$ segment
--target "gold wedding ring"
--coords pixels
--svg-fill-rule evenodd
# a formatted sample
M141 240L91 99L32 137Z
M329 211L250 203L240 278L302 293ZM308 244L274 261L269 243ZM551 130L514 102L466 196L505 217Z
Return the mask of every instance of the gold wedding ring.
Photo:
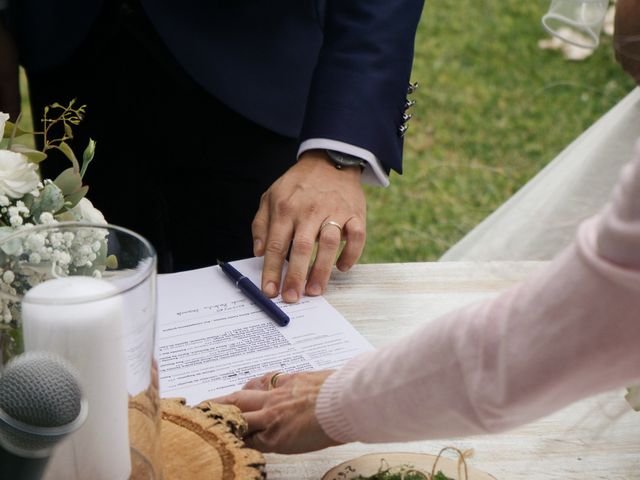
M340 232L341 235L342 233L342 226L338 223L334 221L330 220L328 220L323 223L320 228L320 232L327 226L333 226L338 228Z
M277 381L280 376L284 374L284 372L278 372L274 374L270 377L268 390L274 389L277 388Z

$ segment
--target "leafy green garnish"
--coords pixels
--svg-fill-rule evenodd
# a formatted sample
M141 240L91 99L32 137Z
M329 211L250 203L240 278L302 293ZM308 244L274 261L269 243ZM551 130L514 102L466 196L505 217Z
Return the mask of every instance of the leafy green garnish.
M418 472L392 472L388 470L378 472L374 475L365 477L360 475L352 480L454 480L444 475L440 470L431 479L430 475Z

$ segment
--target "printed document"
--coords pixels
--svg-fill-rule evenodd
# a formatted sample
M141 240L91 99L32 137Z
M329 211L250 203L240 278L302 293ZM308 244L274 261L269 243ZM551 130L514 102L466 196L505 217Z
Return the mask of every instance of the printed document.
M215 266L191 271L160 275L158 279L158 314L156 355L159 365L161 397L185 397L189 405L238 390L250 379L274 371L291 372L337 368L355 356L374 348L351 325L348 321L322 297L303 297L298 304L285 304L280 297L273 299L291 319L288 326L280 327L238 289L219 267ZM259 287L261 278L262 258L251 258L230 263Z

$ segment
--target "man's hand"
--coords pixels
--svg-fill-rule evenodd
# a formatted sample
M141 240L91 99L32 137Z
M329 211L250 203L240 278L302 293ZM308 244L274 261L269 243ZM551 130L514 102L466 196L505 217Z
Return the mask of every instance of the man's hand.
M614 34L614 46L616 59L627 73L640 85L640 0L617 0L616 5L615 25Z
M0 111L4 112L9 114L12 121L16 120L20 111L20 101L18 71L18 58L17 49L14 41L11 35L0 20Z
M262 278L262 290L272 298L281 290L285 302L297 302L304 293L313 296L322 294L326 287L342 238L347 241L337 261L337 268L345 272L356 263L364 248L366 233L366 201L360 182L361 171L358 166L337 170L324 151L312 150L304 153L297 162L264 193L252 225L255 256L265 256ZM288 270L281 289L280 284L282 268L291 244ZM309 273L309 267L316 240L318 245L315 261Z
M248 424L248 432L244 439L247 446L265 452L272 452L292 454L317 450L339 444L326 435L319 424L315 415L316 400L321 386L332 371L322 371L291 374L278 374L276 388L269 388L274 372L248 382L242 390L223 397L212 399L213 402L236 405L241 411Z

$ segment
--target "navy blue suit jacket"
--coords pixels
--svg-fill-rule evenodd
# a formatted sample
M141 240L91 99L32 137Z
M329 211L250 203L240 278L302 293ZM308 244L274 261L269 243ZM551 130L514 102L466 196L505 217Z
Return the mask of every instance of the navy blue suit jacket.
M402 143L399 128L403 122L408 82L412 63L415 34L424 0L179 0L140 0L148 16L172 53L193 79L221 101L239 113L278 133L304 140L310 138L326 138L345 142L369 150L381 161L386 170L401 171ZM69 57L85 38L102 5L102 0L14 0L10 4L12 22L21 53L21 63L29 70L41 70L55 66Z

